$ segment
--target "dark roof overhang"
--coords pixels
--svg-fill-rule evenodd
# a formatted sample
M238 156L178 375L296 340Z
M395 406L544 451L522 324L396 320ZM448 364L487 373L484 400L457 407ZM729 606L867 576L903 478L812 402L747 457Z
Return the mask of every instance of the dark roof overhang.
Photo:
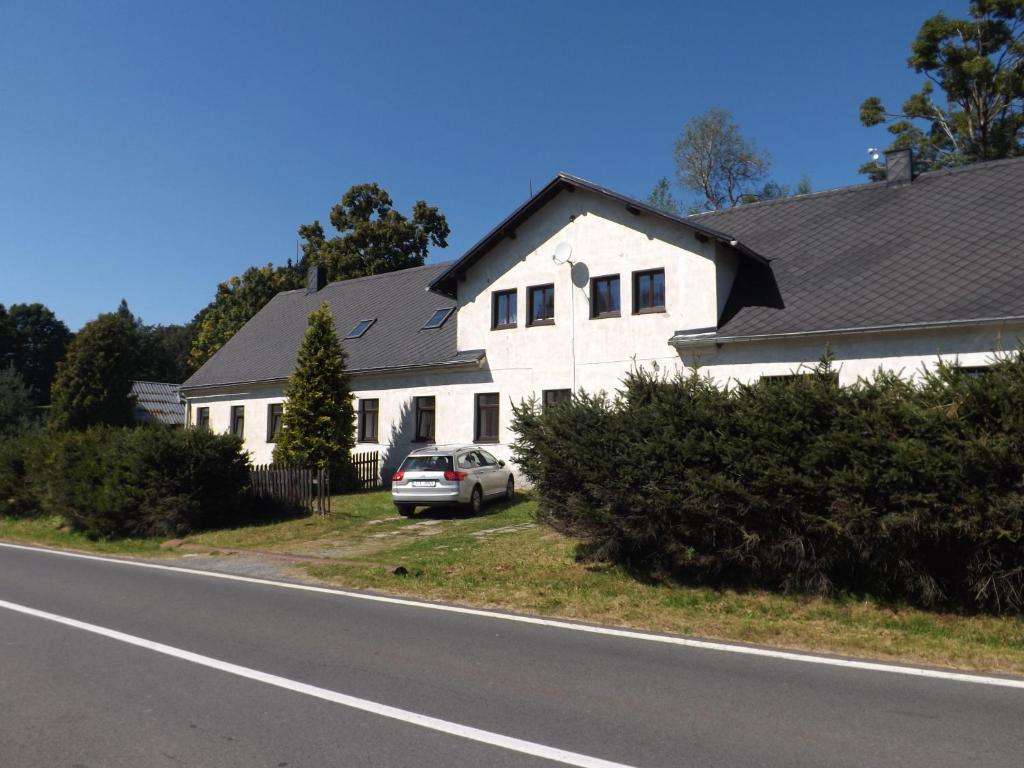
M428 370L475 369L481 367L486 357L485 349L461 351L450 360L406 365L353 369L347 369L346 373L353 377L369 375L388 374L398 374ZM179 385L181 397L185 398L213 390L253 386L284 386L288 378L276 378L191 385Z
M562 191L584 190L621 204L633 215L647 215L671 222L692 231L696 238L703 240L715 240L735 250L742 255L765 265L769 261L726 233L696 223L691 219L677 216L566 173L559 173L555 178L495 227L428 285L430 291L453 298L457 297L457 285L462 274L506 238L514 238L518 227Z
M842 327L759 334L731 335L718 335L714 329L699 329L687 331L677 331L667 342L678 349L693 348L720 347L728 343L752 343L778 341L803 340L820 337L850 336L916 332L984 326L997 326L1008 323L1015 324L1024 323L1024 316L989 317L901 323L883 325Z

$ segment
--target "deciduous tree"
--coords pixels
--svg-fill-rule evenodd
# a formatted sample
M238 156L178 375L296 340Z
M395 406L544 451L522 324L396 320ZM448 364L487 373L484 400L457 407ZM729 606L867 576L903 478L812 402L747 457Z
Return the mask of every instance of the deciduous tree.
M769 155L743 136L730 113L724 109L714 108L687 121L675 144L676 173L679 184L685 189L701 196L694 206L697 210L715 210L725 207L733 207L756 196L767 176L770 165Z
M867 98L860 106L860 120L865 127L885 124L893 139L891 148L913 148L916 170L921 171L1024 154L1024 0L973 0L968 7L968 19L950 19L940 12L924 22L912 44L908 65L926 78L920 90L905 101L899 111L888 111L878 96ZM864 164L859 171L876 180L884 177L884 168L874 161Z
M125 425L131 422L132 408L130 397L131 380L139 368L140 334L134 318L123 301L118 312L102 314L81 329L68 347L66 358L59 364L52 388L50 424L55 429L82 429L95 424Z
M298 228L303 241L304 260L309 265L321 265L327 267L329 280L338 280L383 273L423 265L431 246L445 248L450 230L443 214L422 200L415 202L410 219L395 210L391 196L376 183L352 186L330 211L330 222L339 235L328 238L318 220Z
M37 404L49 403L50 389L58 362L63 358L72 335L66 325L47 307L39 303L26 304L13 304L7 311L0 311L0 366L9 363L15 367L29 387Z

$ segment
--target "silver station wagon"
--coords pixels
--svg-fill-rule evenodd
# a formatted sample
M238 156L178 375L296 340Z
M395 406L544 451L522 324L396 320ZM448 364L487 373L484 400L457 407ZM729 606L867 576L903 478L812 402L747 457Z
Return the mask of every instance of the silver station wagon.
M501 498L511 500L514 494L513 474L506 464L478 446L443 445L421 448L410 453L392 477L392 499L400 516L411 516L417 506L430 506L448 504L466 504L474 514L479 513L485 499Z

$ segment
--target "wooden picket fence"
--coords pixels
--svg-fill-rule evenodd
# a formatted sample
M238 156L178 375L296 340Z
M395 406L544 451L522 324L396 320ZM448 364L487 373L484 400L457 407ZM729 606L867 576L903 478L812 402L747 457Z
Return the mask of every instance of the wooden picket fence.
M330 513L330 479L328 470L267 464L255 466L250 469L250 484L253 494L262 498L273 498L300 506L314 513L325 515Z
M380 464L380 454L376 450L371 452L355 453L351 454L351 459L356 471L360 489L365 491L381 487Z

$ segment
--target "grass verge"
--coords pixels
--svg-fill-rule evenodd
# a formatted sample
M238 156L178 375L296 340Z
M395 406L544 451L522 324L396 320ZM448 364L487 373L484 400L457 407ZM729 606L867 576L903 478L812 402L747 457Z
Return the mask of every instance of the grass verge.
M616 567L588 565L575 561L575 543L532 521L536 502L522 495L513 503L488 506L484 515L473 518L449 510L423 511L410 520L396 517L387 492L333 498L333 514L187 536L187 544L212 550L249 549L317 558L298 567L300 575L334 585L575 620L821 652L984 671L1024 675L1024 617L972 616L933 612L853 598L833 599L640 583ZM0 521L0 538L111 553L148 555L157 552L158 541L94 542L61 529L57 520ZM396 566L404 567L405 576L394 575Z

